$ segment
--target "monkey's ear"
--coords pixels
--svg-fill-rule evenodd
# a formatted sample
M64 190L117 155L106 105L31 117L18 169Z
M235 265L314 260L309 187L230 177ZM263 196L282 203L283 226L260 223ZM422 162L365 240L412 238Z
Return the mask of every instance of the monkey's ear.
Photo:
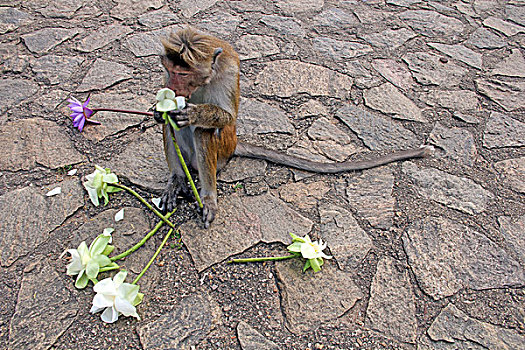
M218 56L223 52L223 49L220 47L215 49L213 54L212 65L215 65L217 61Z

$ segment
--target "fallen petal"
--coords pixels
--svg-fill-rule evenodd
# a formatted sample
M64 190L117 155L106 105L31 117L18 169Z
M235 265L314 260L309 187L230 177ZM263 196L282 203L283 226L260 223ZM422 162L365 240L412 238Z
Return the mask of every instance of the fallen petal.
M54 196L61 193L61 187L57 187L51 190L46 193L46 196L51 197L49 196Z
M123 208L115 214L115 221L117 222L123 220L124 216L124 208Z

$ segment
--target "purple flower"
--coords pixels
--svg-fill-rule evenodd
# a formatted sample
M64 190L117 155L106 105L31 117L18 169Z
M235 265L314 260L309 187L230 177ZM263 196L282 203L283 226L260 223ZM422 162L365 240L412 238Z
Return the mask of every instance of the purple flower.
M99 124L101 123L94 121L88 119L93 115L93 110L87 107L89 103L90 99L89 97L83 104L75 98L73 96L67 101L71 103L67 106L71 109L72 113L70 116L73 120L73 126L77 128L81 132L83 129L86 122L90 122L95 124Z

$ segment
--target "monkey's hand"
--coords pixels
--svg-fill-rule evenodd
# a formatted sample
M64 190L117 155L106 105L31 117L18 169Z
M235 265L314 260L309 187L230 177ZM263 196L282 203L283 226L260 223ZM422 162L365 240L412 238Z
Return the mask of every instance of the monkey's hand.
M195 109L196 105L187 102L185 109L179 109L168 112L169 117L174 121L178 128L182 128L194 124L193 116L195 115Z
M166 123L163 117L163 113L165 112L160 112L156 110L153 111L153 116L156 122L162 124Z
M175 174L170 178L161 198L160 207L163 213L171 212L175 209L177 201L177 197L180 195L187 198L191 198L191 192L186 182L185 177L181 177Z

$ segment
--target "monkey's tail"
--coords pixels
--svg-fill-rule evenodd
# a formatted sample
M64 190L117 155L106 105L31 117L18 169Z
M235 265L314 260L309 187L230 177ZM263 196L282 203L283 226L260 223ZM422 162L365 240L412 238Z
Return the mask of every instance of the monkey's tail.
M432 154L434 150L433 146L425 145L418 148L398 151L369 160L355 161L350 161L335 163L325 163L312 161L261 147L239 142L233 155L266 160L278 164L298 169L319 173L335 173L368 169L394 162L414 158L419 158L428 156Z

